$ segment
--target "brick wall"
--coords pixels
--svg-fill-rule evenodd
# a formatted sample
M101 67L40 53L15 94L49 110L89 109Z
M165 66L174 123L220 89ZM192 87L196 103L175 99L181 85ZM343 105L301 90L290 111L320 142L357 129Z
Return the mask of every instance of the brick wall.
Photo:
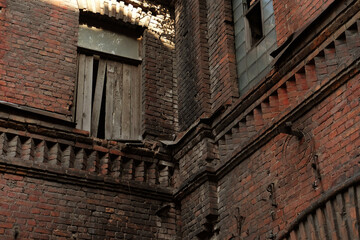
M315 1L309 0L301 0L297 1L289 0L273 0L275 16L276 29L278 45L280 46L291 34L307 24L309 21L321 13L325 8L331 4L335 0L319 0Z
M175 24L177 32L175 41L176 45L177 66L176 70L178 81L179 115L179 125L181 130L184 130L188 127L198 118L202 115L208 115L211 111L210 89L209 72L209 48L207 40L207 12L205 0L186 0L186 1L176 1Z
M162 11L155 17L152 17L152 21L150 22L149 29L144 32L142 73L144 81L143 95L144 97L144 124L145 138L155 137L173 139L175 134L178 129L177 94L177 82L174 73L174 62L175 54L173 13L168 9L162 7Z
M5 32L5 12L5 8L7 4L7 1L5 0L1 0L0 3L0 28L1 32ZM0 57L1 60L3 56L4 56L6 47L5 46L5 36L3 33L0 37ZM4 72L3 68L0 68L1 74L4 74Z
M73 101L73 95L76 72L76 53L78 14L72 1L68 0L54 5L49 1L16 1L7 1L7 6L2 10L1 17L2 35L1 44L0 73L1 85L0 100L19 104L41 109L66 115L70 115L70 107Z
M212 109L213 111L217 109L222 105L227 104L231 104L235 98L239 97L239 90L237 82L235 51L234 34L232 6L231 1L227 0L223 0L219 1L207 1L208 15L207 13L208 21L207 32L209 48L209 67L211 87L210 89L211 93Z
M78 185L66 184L16 175L0 173L0 238L6 240L14 239L14 233L18 232L17 239L143 239L169 239L176 235L175 228L175 210L171 208L167 216L156 216L156 211L162 207L162 201L96 188L83 187Z
M359 101L360 93L360 74L338 88L338 89L294 123L294 129L300 128L305 134L303 139L299 140L294 136L283 134L278 135L247 158L220 179L212 192L211 181L203 181L204 177L192 178L199 173L199 146L204 144L199 143L180 160L180 171L185 163L193 165L189 168L185 167L184 172L192 173L185 179L190 179L189 183L196 181L198 185L181 200L182 239L193 239L204 230L220 239L229 239L233 237L266 239L276 235L283 231L307 208L311 206L325 193L356 175L360 169L358 165L359 155L360 135L358 131L360 124L360 105ZM218 197L214 204L208 200L213 197ZM215 219L214 224L209 221L211 217ZM210 230L206 228L207 224L211 225ZM313 164L315 164L319 172L315 169ZM195 164L193 159L197 159Z
M212 226L213 220L216 221L217 208L216 205L217 200L216 195L216 184L211 183L208 182L198 187L193 193L192 193L182 200L182 224L181 235L179 234L183 240L200 239L209 239L209 238L206 232L214 226Z
M176 42L177 70L179 99L179 121L180 129L184 130L197 120L201 116L208 116L215 111L221 106L231 104L238 96L238 89L236 79L236 71L234 43L234 36L232 14L232 6L231 1L225 0L216 2L201 0L190 0L186 1L177 1L175 6L176 12L175 24L177 29Z
M204 139L191 146L192 147L187 146L173 157L179 161L179 174L175 177L177 177L175 184L178 187L185 182L202 169L207 166L207 160L208 153L212 151L211 144L209 144L210 139Z
M360 137L358 130L360 126L360 108L359 101L360 91L359 76L344 85L296 122L296 127L303 128L313 139L315 146L313 150L318 157L318 164L321 180L317 179L309 155L311 151L311 140L299 141L294 137L290 138L286 135L280 134L239 165L229 174L219 181L218 189L219 199L219 226L225 231L220 234L220 239L228 239L233 235L237 236L237 231L235 215L239 207L241 216L245 217L242 227L242 238L259 236L260 239L269 237L271 231L276 234L295 219L302 211L308 207L325 192L353 176L359 171L358 160L359 149ZM275 199L276 207L272 205L270 194L267 189L272 182L275 187Z

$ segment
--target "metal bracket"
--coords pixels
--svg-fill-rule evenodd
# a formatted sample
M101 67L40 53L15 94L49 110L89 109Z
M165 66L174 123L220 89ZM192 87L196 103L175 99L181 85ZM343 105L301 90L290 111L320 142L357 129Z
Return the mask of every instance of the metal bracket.
M274 183L270 183L272 184L269 184L266 190L270 193L270 197L272 206L274 206L276 208L277 206L275 194L275 187Z
M292 122L286 122L284 125L279 127L279 132L282 133L290 135L295 136L299 139L302 139L304 136L303 132L299 130L295 130L291 127L293 126Z
M240 237L242 232L242 226L245 220L245 217L241 215L240 214L240 209L239 207L235 208L237 209L237 214L235 215L234 216L237 221L237 227L238 233L238 237Z
M315 175L315 179L312 185L312 186L315 190L318 186L320 182L321 184L321 177L320 170L318 164L318 156L316 155L315 154L312 158L312 160L311 165Z
M268 236L268 239L276 239L277 235L272 232L274 231L271 230Z
M20 233L19 228L20 227L16 226L14 228L14 238L15 240L18 239L19 235L19 231Z

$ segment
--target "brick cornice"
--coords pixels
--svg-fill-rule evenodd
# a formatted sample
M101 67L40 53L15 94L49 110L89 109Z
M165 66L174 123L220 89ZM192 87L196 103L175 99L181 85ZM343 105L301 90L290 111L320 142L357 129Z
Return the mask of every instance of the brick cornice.
M0 101L0 107L2 111L2 112L7 113L8 116L10 113L14 115L16 114L21 115L32 116L33 118L40 119L45 122L53 123L72 128L76 127L75 126L75 124L71 116L66 116L57 113L35 108L17 104L3 101Z
M146 196L148 198L169 202L173 201L172 189L163 187L153 186L142 183L137 183L133 181L117 181L111 177L98 175L84 171L80 171L73 169L68 169L52 166L46 166L27 161L23 161L19 159L7 159L3 157L0 157L0 172L2 173L13 174L21 176L46 180L60 183L99 189L128 194L142 197Z
M305 114L308 111L337 89L343 84L360 73L360 56L358 56L357 60L351 64L348 68L340 70L332 79L325 83L322 87L315 91L310 93L308 97L301 103L294 108L287 112L283 114L278 118L276 122L273 122L271 127L263 130L258 133L255 137L251 139L245 147L241 147L234 150L232 155L228 161L217 170L217 174L218 178L222 178L236 166L242 161L253 153L281 132L280 128L284 126L286 122L291 122L295 121ZM357 53L360 54L360 51Z
M174 197L175 201L179 202L188 195L192 192L196 190L200 186L206 182L211 181L209 182L214 182L216 183L218 179L216 174L216 170L211 167L205 167L201 169L198 172L181 184L181 185L177 190L174 195Z

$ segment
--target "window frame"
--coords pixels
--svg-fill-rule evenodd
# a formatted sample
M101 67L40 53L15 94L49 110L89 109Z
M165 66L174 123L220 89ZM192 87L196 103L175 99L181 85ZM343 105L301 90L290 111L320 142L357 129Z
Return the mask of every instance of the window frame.
M139 41L139 60L125 57L95 50L78 46L77 50L78 54L77 71L74 100L74 107L73 114L77 129L89 131L91 136L99 138L99 129L104 128L100 138L111 140L124 141L138 141L142 139L142 121L143 117L142 104L142 90L143 86L142 79L142 36L135 37L135 34L130 36ZM78 94L86 90L79 90L79 67L80 55L92 56L92 66L95 67L95 60L100 61L100 59L107 62L111 61L123 66L126 65L135 69L135 76L137 76L136 85L140 88L138 89L139 97L138 95L139 100L134 100L139 102L136 113L138 125L134 131L134 125L129 127L128 131L129 133L128 138L122 136L126 135L121 129L118 137L107 136L107 122L106 118L108 113L104 109L102 104L106 105L108 100L105 100L107 92L106 88L107 71L107 67L105 67L104 82L102 90L103 91L99 111L105 111L104 115L105 119L103 122L98 121L97 131L95 134L92 129L94 112L93 110L96 87L96 83L98 80L97 71L92 67L92 81L90 114L90 129L84 129L82 123L78 126L79 119L83 119L83 116L79 117L78 106L79 108L79 98ZM130 110L129 114L131 117L129 123L134 122L132 106L128 107ZM133 91L132 80L130 80L131 86L129 84L129 91ZM124 81L124 75L120 78L116 78L115 80ZM124 112L124 105L120 105L121 112ZM133 101L130 95L128 102L133 102ZM124 123L120 118L120 125ZM112 102L116 101L113 97ZM116 111L114 107L112 111ZM104 124L104 126L100 126L100 124ZM129 67L125 67L125 68L129 69ZM85 106L81 106L82 109ZM116 125L112 125L112 128Z
M249 8L248 4L248 0L244 0L244 5L243 3L244 9L244 15L246 34L246 43L247 51L249 51L258 46L260 42L264 40L265 36L264 31L264 22L262 8L262 1L260 0L256 0ZM254 43L253 44L252 32L252 28L248 15L252 14L251 13L257 6L259 9L260 14L261 32L261 37Z

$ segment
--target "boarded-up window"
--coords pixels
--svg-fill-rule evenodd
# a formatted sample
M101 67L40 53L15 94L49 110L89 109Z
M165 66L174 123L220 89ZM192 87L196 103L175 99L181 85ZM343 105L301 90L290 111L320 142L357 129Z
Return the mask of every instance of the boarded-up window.
M79 24L78 41L79 52L78 61L78 82L77 87L76 118L77 128L89 131L91 135L96 137L117 140L141 140L141 77L140 72L141 56L140 52L141 41L138 35L125 29L120 30L111 26L98 26L96 21L88 25L84 24ZM114 28L115 31L108 30Z
M76 118L77 128L90 131L92 136L114 140L127 139L136 140L141 139L141 97L140 66L131 65L106 59L83 54L79 54L77 95Z

